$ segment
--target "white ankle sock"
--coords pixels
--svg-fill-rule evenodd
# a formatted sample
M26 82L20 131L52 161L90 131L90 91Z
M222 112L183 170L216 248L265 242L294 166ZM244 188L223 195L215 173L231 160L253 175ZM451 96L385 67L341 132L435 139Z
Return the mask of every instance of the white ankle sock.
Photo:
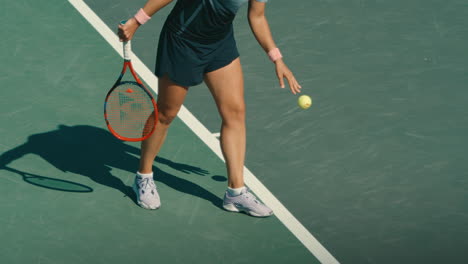
M147 174L143 174L139 172L136 173L139 177L144 178L153 178L153 172Z
M228 194L231 196L237 196L241 194L241 193L245 188L245 186L238 188L232 188L228 187L227 190Z

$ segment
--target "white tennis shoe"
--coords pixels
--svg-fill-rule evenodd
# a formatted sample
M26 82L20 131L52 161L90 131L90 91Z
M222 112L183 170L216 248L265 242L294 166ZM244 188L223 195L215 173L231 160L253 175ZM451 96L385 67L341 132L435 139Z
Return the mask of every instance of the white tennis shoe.
M157 209L161 206L160 199L156 186L152 178L143 178L137 175L134 182L133 186L133 190L135 191L137 197L137 201L139 205L143 208L152 210Z
M273 211L268 207L258 200L250 191L246 186L239 196L230 196L227 190L225 194L223 201L223 208L229 211L234 212L244 212L252 216L259 217L267 217L273 215Z

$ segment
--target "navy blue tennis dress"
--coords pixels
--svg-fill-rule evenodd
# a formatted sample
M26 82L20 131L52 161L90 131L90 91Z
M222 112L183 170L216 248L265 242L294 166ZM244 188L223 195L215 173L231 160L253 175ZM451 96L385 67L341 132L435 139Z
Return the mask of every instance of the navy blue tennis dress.
M234 37L232 22L239 8L250 0L178 0L172 11L167 18L160 35L159 43L157 53L155 73L160 78L166 75L174 82L183 86L193 86L199 84L203 81L203 74L216 70L229 64L239 56ZM261 2L266 2L269 0L255 0Z

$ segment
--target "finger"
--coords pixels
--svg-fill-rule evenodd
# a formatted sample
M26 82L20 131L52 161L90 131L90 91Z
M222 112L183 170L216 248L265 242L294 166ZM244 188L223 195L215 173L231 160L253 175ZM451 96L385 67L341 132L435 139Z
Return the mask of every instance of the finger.
M298 84L295 85L297 93L301 93L301 89L298 85Z
M295 90L297 90L295 91L299 93L302 91L300 91L302 87L299 84L295 78L294 75L291 74L291 81L293 85Z
M296 79L294 79L294 83L295 87L299 94L301 92L301 88L302 88L299 84Z
M297 90L295 86L293 78L290 77L292 76L286 76L286 77L288 81L289 86L292 93L295 94L297 93Z
M285 75L285 79L286 79L289 86L291 89L293 87L292 84L291 80L289 76Z
M119 38L119 39L121 42L124 41L125 36L124 33L123 27L120 23L118 26L118 30L117 34Z
M293 85L289 80L288 78L289 87L292 93L295 94L296 94L296 91Z
M128 32L124 31L123 33L122 31L122 37L124 41L129 41L131 38L130 34Z
M296 92L296 93L300 93L301 91L301 89L300 89L298 84L296 80L294 78L293 81L293 85Z
M281 74L279 74L277 75L280 85L281 88L285 88L284 83L284 76Z

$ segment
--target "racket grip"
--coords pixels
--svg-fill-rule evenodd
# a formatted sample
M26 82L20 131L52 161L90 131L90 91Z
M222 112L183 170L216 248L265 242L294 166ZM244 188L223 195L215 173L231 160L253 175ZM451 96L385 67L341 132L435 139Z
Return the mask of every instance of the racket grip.
M131 44L131 42L129 41L125 42L123 42L123 54L124 60L130 60ZM121 26L122 25L126 24L127 20L124 20L120 21Z
M131 46L131 42L129 41L125 42L123 42L123 54L124 60L126 60L130 61Z

